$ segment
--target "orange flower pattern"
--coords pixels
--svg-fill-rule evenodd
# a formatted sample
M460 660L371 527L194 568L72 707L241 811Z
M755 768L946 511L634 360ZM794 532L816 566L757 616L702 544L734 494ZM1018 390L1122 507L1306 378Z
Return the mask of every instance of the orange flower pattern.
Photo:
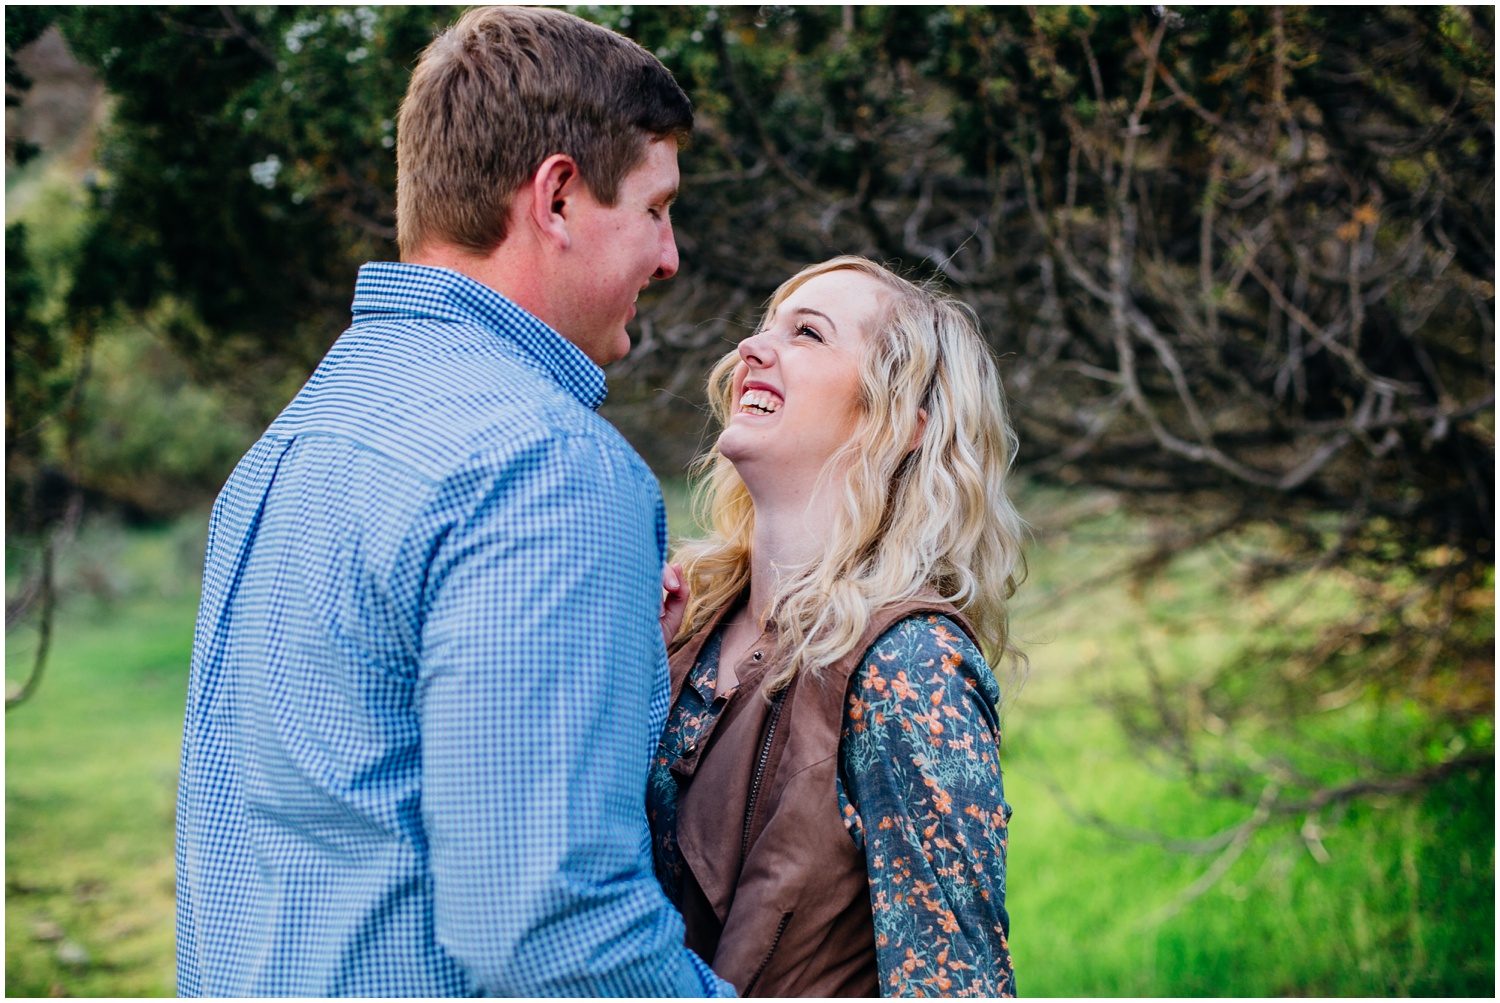
M686 754L710 729L738 687L715 697L722 637L717 630L706 642L669 714L648 776L647 793L647 815L652 839L653 863L657 878L670 900L680 907L686 863L676 839L677 821L678 784L670 765Z
M1011 811L1004 799L998 755L997 684L981 654L951 619L921 614L901 620L876 641L852 679L842 729L837 797L847 830L866 856L883 996L1015 996L1014 974L1008 948L1009 918L1004 906L1007 826ZM676 842L677 785L669 766L696 743L723 709L728 695L714 699L720 646L717 634L707 642L668 718L648 782L647 803L657 877L673 903L680 903L685 863ZM868 838L864 819L878 820Z
M981 654L951 619L921 614L898 622L873 645L851 683L840 746L841 775L838 794L845 825L867 858L883 996L1015 996L1015 979L1008 946L1009 920L1004 903L1009 807L1004 800L999 758L998 685Z

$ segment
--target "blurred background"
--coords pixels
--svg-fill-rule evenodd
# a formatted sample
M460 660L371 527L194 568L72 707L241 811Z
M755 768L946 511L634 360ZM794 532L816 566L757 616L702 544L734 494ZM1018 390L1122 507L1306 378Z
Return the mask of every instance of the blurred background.
M977 308L1000 361L1021 444L1015 490L1034 535L1013 624L1031 666L1006 686L1004 767L1013 820L1008 892L1018 984L1026 995L1494 995L1494 7L569 7L638 40L675 72L699 112L675 217L682 273L644 296L633 353L612 369L606 412L660 475L677 536L693 533L686 463L705 445L704 374L748 329L772 288L803 265L839 253L863 253L956 292ZM178 746L208 507L232 466L344 328L358 264L393 257L394 115L418 52L462 7L6 7L6 993L13 996L173 994L172 829Z

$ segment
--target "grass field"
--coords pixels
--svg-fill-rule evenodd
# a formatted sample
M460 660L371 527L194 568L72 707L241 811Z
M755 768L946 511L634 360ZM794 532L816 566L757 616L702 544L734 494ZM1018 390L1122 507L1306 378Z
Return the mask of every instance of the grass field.
M1006 795L1013 804L1008 892L1018 984L1024 995L1494 995L1494 774L1458 775L1423 798L1357 802L1343 818L1326 817L1318 849L1298 834L1301 820L1266 828L1200 895L1191 895L1220 854L1191 855L1112 836L1078 817L1093 812L1123 827L1203 837L1244 817L1247 807L1195 797L1177 776L1128 741L1108 710L1111 695L1141 684L1140 653L1151 653L1167 676L1192 672L1226 650L1252 620L1282 606L1310 617L1338 600L1337 592L1309 582L1296 594L1267 594L1253 611L1228 609L1214 585L1226 567L1209 556L1183 566L1142 593L1117 583L1069 596L1062 587L1117 562L1138 542L1140 529L1096 498L1051 498L1050 531L1031 555L1032 577L1018 598L1013 628L1032 658L1029 678L1005 714ZM129 532L100 528L82 537L65 576L76 592L64 610L48 675L33 700L8 714L6 725L6 991L8 995L170 995L172 991L172 807L203 521L189 520L171 528ZM1376 744L1401 731L1400 707L1358 710L1329 723L1345 738ZM7 639L7 675L23 675L31 638L22 631ZM669 491L673 526L686 526L679 491Z
M170 529L128 534L111 531L86 533L79 541L65 578L93 593L74 596L63 611L51 660L36 696L6 716L6 995L173 996L173 822L177 759L197 591L191 554L201 548L201 520ZM23 631L7 638L7 677L24 674L35 639Z

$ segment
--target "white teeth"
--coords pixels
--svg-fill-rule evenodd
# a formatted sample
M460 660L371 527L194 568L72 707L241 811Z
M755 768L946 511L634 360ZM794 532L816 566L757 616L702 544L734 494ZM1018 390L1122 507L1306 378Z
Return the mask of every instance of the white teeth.
M783 402L780 398L769 392L761 390L753 390L743 393L741 400L741 410L749 410L755 413L769 414L778 411L781 407Z

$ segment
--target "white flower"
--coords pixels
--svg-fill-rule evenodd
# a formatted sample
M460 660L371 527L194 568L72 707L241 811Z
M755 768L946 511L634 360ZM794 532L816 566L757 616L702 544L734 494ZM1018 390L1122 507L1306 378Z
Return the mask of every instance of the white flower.
M278 156L272 153L264 160L251 165L249 169L253 182L268 189L273 188L282 166Z

